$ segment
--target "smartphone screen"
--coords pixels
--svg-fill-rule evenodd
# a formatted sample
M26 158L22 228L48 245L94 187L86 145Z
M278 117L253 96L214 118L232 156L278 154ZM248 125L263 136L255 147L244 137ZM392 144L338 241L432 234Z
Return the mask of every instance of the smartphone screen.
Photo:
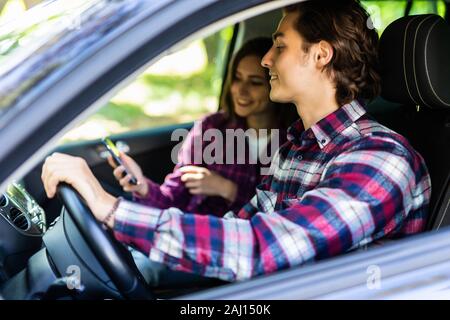
M118 149L114 143L108 138L103 138L102 141L105 145L112 156L117 165L121 165L122 163L120 159L120 153Z
M120 158L120 153L117 147L116 146L109 138L106 137L102 139L102 142L110 153L114 161L117 166L123 165L123 164ZM135 177L133 175L130 180L130 184L136 185L137 181ZM128 172L126 168L125 167L125 170L123 174L123 178Z

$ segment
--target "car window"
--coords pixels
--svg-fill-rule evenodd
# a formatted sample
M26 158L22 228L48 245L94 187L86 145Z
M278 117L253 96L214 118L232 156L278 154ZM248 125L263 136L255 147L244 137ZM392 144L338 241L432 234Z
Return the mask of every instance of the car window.
M208 113L217 111L225 65L225 59L233 31L232 27L227 27L205 38L193 41L179 50L163 57L138 76L136 80L116 94L109 102L98 111L69 132L60 140L60 144L70 141L76 141L94 139L102 136L135 130L144 129L189 122L193 121Z
M404 16L408 1L404 0L398 1L362 1L362 3L370 14L373 21L372 22L375 27L380 35L384 30L388 24L397 19ZM432 1L426 0L414 0L412 4L409 14L410 15L429 13L436 13L442 16L445 14L445 4L443 0ZM368 22L369 26L371 22Z
M116 1L100 0L75 0L73 1L49 1L35 7L13 20L9 20L0 25L0 76L2 80L0 88L0 127L36 97L45 93L55 79L60 78L76 65L78 61L84 59L106 43L123 30L126 23L133 23L145 15L151 13L170 0L160 0L149 3L144 0Z

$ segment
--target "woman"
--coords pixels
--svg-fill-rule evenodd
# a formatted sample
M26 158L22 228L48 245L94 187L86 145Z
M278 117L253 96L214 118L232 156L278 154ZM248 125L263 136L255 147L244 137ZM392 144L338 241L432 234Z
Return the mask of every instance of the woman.
M269 74L261 65L261 59L273 44L270 38L257 38L246 42L236 54L230 66L221 105L221 111L207 116L196 123L186 138L178 154L178 161L172 173L168 175L162 185L157 184L144 176L140 167L132 158L122 153L121 157L130 174L123 177L124 166L117 167L110 157L109 164L115 168L114 175L126 192L132 192L135 200L143 204L164 209L171 207L176 207L189 212L222 216L229 211L238 210L253 196L256 185L260 184L262 167L260 162L249 160L259 158L254 152L259 141L259 146L267 146L267 150L272 150L270 142L262 140L270 135L257 135L260 129L280 129L278 136L272 136L277 144L275 150L286 141L286 128L298 118L295 108L291 105L273 104L269 99ZM248 134L245 155L233 145L223 142L224 148L220 152L218 164L204 159L204 150L214 142L203 138L203 134L210 129L217 129L224 138L228 129L255 129L256 135ZM137 185L130 184L131 174L139 181ZM234 155L233 161L225 161L225 156ZM200 144L201 148L195 147ZM196 140L201 142L196 144Z

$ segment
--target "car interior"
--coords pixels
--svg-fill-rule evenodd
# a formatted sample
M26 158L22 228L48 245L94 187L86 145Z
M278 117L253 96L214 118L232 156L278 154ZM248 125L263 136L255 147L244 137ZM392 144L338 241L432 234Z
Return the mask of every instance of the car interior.
M0 240L0 294L7 299L95 299L102 298L121 299L125 298L136 299L171 298L190 292L225 284L220 281L212 281L190 287L166 288L148 288L125 247L114 244L110 233L99 226L77 194L69 188L61 188L59 198L47 199L41 181L42 162L37 165L17 184L9 188L0 198L0 237L9 241ZM432 195L426 231L436 231L450 224L450 21L449 16L450 4L446 3L446 18L425 11L420 15L409 15L409 0L405 8L405 15L389 24L381 36L379 49L382 80L382 95L367 105L368 112L382 124L405 136L424 158L429 170L432 182ZM121 145L141 166L146 176L159 184L172 169L171 152L177 141L171 141L172 130L179 128L191 129L192 123L187 123L116 134L111 137L113 141L120 141ZM130 198L130 194L124 194L113 176L112 171L105 158L105 149L99 138L94 140L69 143L55 147L55 151L83 157L106 190L115 195ZM228 63L233 53L246 40L260 35L271 36L283 12L278 9L238 23L233 27L234 33L226 52ZM75 290L67 290L72 275L81 271L68 268L74 265L82 266L83 284L74 283ZM223 69L224 78L227 69Z

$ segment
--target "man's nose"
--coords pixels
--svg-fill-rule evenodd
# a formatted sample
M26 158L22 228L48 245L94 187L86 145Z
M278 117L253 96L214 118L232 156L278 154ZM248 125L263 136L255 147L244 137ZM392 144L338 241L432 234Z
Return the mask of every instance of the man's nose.
M269 68L272 66L272 47L263 57L261 61L261 63L262 67Z

